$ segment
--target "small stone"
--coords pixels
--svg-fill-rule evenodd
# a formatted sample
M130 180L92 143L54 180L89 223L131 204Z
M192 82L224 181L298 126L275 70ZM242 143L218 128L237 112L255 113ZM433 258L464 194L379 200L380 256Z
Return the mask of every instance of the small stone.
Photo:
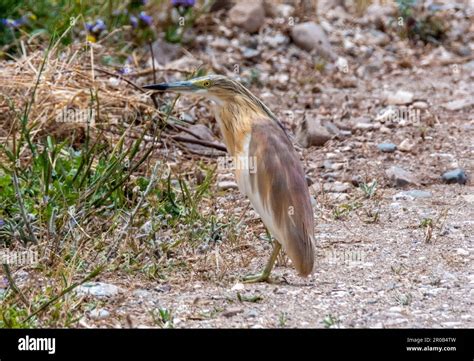
M326 197L328 197L331 202L336 203L341 203L346 202L349 200L350 196L346 193L326 193Z
M351 178L351 182L353 186L358 187L363 183L363 180L361 176L360 175L356 175Z
M469 194L471 195L463 195L462 197L466 202L470 203L474 203L474 194Z
M286 4L279 4L276 6L276 10L277 16L285 18L291 17L294 13L294 9L295 10L293 6Z
M296 139L299 144L306 148L313 146L322 146L329 140L334 136L328 131L326 127L322 126L320 120L312 118L314 119L304 119L300 124L296 132Z
M89 295L94 296L99 298L110 297L116 296L121 290L120 288L114 285L101 282L89 282L77 287L75 292L80 295Z
M236 182L232 181L220 181L218 184L218 189L220 190L237 189L238 189L238 186Z
M377 147L378 149L383 152L390 153L394 152L397 148L397 147L395 144L391 143L381 143L377 145Z
M239 291L244 290L245 287L243 283L237 283L230 289L233 291Z
M417 101L412 104L413 108L423 110L428 109L429 106L428 103L427 103L423 101Z
M243 312L243 309L241 308L230 308L226 310L222 313L222 316L227 318L232 317L238 314Z
M310 51L315 50L321 56L331 59L335 59L336 57L328 38L323 28L319 25L314 22L304 22L296 25L292 27L291 31L291 35L292 39L296 45L305 50Z
M364 130L372 130L374 129L374 125L370 123L356 123L355 125L355 129Z
M400 200L412 200L420 198L428 198L432 197L432 196L431 192L419 190L410 190L406 191L403 191L398 193L393 196L393 200L395 201Z
M469 251L461 248L457 248L456 250L457 254L464 256L469 256Z
M331 168L331 170L336 170L334 171L342 170L344 167L344 163L332 163Z
M104 309L94 309L89 313L90 318L97 320L102 320L107 318L110 316L110 312Z
M410 92L402 90L398 90L397 92L388 94L387 99L387 104L392 105L404 105L409 104L413 102L414 94Z
M263 5L261 1L256 0L251 2L247 1L237 3L229 12L229 18L231 23L246 30L246 31L250 33L254 33L258 31L264 22L265 18L265 11Z
M466 184L467 180L467 176L464 170L460 168L458 168L453 170L445 172L442 176L442 178L446 183L451 184L453 183Z
M336 182L332 183L325 183L323 186L324 193L325 192L340 193L344 193L351 189L352 188L350 184L346 183L339 182Z
M399 149L402 151L406 152L410 152L414 149L415 145L415 143L411 140L407 138L406 137L399 145Z
M386 172L387 177L393 182L396 187L402 187L411 184L418 184L419 182L417 178L413 173L402 168L397 166L391 166Z
M247 59L251 59L256 57L260 55L260 51L256 49L249 48L245 48L242 55L243 55L243 57Z
M469 108L474 105L474 98L463 98L465 99L460 99L451 101L442 105L445 109L452 111L456 111L466 109L464 108Z

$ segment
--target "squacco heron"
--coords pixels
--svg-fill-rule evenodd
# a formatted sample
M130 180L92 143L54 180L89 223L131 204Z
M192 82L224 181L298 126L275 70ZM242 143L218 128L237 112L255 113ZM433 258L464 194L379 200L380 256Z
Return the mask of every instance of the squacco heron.
M207 97L216 102L215 114L228 151L233 159L247 160L237 164L254 164L254 167L235 167L235 175L240 191L248 197L255 210L261 217L268 231L275 239L271 256L262 272L255 275L245 277L243 281L250 282L269 281L270 274L281 248L287 253L300 276L307 276L312 272L314 264L314 217L308 188L301 162L283 126L265 104L240 83L221 75L208 75L185 81L148 85L143 88L161 91L170 91Z

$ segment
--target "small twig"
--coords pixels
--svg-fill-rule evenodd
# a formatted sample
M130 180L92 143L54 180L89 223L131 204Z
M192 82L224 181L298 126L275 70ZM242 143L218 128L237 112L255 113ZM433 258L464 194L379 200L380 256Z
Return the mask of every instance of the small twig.
M129 218L127 222L124 226L118 237L113 244L109 247L109 251L107 253L106 259L109 260L113 254L117 251L124 237L129 234L135 217L137 212L141 208L144 201L156 183L158 170L161 163L157 161L153 169L151 176L150 181L146 189L142 195L136 206L131 213Z
M23 200L21 193L17 176L16 170L14 170L13 173L13 183L18 203L20 207L21 215L32 241L36 244L38 243L37 239L33 231L27 216Z
M9 267L7 263L3 264L2 265L11 289L18 295L27 308L29 307L29 304L27 299L23 293L17 286L11 274L10 268Z
M70 286L66 288L57 295L44 303L35 311L28 316L23 322L23 324L39 313L43 311L52 304L77 287L90 280L94 278L101 272L105 265L101 265L94 270L82 280L78 282L74 283Z
M113 73L104 69L99 68L95 68L95 70L106 74L115 77L117 77L126 82L136 89L143 93L146 93L146 91L137 85L133 82L126 78L121 75L122 74Z
M189 74L194 72L180 69L170 68L159 68L153 69L155 68L150 68L148 69L142 70L142 71L129 74L130 77L137 77L149 75L156 72L178 72L184 74Z
M152 61L153 77L153 81L156 85L156 74L155 63L155 59L152 44L151 42L148 43L149 45Z
M226 147L222 144L213 142L196 139L191 138L177 135L173 136L171 136L171 138L177 141L194 144L196 144L212 148L226 152L227 151Z

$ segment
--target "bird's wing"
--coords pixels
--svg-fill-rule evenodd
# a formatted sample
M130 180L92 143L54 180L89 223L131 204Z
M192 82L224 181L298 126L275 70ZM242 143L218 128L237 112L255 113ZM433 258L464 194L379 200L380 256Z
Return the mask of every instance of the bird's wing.
M307 275L312 272L314 261L314 217L307 184L302 166L298 156L286 134L270 118L262 121L254 122L248 142L248 150L249 164L254 165L247 170L236 171L241 190L248 196L252 204L261 217L264 223L270 232L282 245L298 272L302 275Z

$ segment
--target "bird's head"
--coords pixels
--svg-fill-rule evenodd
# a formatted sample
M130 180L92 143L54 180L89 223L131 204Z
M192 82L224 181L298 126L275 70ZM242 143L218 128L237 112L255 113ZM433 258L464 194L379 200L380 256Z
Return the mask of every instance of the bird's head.
M147 89L161 91L170 91L183 94L191 94L199 96L203 96L215 101L219 104L235 99L239 95L247 97L254 97L245 87L238 82L221 75L207 75L183 81L180 81L148 85L142 88Z

